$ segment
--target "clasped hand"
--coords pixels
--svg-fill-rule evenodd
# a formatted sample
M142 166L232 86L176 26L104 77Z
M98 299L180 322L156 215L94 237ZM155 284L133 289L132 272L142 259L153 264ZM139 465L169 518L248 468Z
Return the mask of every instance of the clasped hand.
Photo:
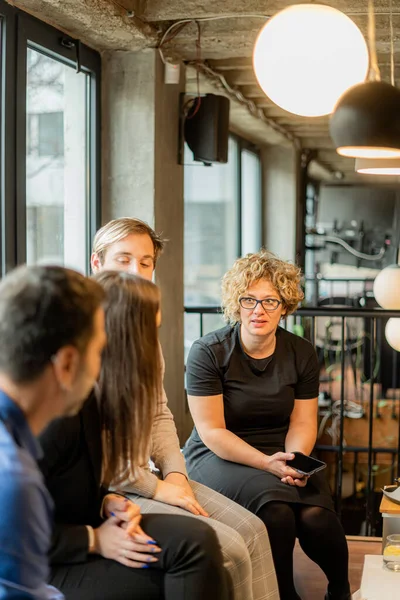
M280 478L282 482L292 486L305 487L308 481L308 476L303 475L285 463L295 458L293 453L278 452L266 458L267 458L267 464L265 469Z
M114 494L108 494L105 498L103 506L104 514L107 518L100 527L95 530L95 552L106 558L115 560L126 566L134 568L148 568L150 564L159 561L155 555L161 551L155 540L147 535L140 526L141 517L140 507L125 497Z

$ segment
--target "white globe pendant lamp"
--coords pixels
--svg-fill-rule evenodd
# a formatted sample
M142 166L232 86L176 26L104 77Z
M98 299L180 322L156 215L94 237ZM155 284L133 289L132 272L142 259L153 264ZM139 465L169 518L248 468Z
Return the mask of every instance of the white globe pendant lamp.
M397 351L400 351L400 318L390 318L387 323L385 329L385 336L387 341L392 348Z
M375 279L373 288L375 299L382 308L389 310L396 310L400 309L400 264L392 264L382 270ZM395 350L400 352L400 318L390 318L387 323L385 329L385 337L390 346Z
M337 101L348 88L365 80L368 74L369 56L366 42L360 30L352 20L339 10L325 5L308 3L289 6L269 19L259 34L254 47L253 60L254 71L261 88L274 103L291 113L308 117L315 117L329 114L333 111Z
M381 307L388 310L395 310L400 309L400 265L396 264L392 264L380 271L375 279L373 289L374 295L376 300Z

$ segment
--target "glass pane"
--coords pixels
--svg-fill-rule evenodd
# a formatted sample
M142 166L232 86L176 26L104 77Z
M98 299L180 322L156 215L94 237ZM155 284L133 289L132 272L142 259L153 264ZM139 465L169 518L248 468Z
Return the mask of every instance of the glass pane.
M184 344L184 359L186 364L188 355L193 342L197 340L201 335L201 313L186 313L184 320L184 329L185 333ZM210 332L214 331L223 327L226 325L223 315L218 313L219 314L203 314L203 329L202 334L205 335Z
M259 156L253 152L243 149L241 159L242 157L242 255L252 252L257 252L261 246L261 169Z
M215 164L210 167L193 161L189 148L185 148L185 185L184 189L185 203L185 305L215 305L220 303L220 279L237 257L239 228L238 223L238 206L239 198L237 165L238 149L236 142L232 137L229 142L229 160L227 164Z
M27 56L27 147L26 170L27 264L48 262L65 265L82 271L86 271L87 257L86 237L87 211L86 167L87 159L86 102L87 76L36 50L28 47Z

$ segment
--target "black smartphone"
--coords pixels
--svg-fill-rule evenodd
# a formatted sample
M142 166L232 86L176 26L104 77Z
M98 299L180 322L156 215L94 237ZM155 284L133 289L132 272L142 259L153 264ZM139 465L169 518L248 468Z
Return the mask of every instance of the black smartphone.
M301 474L309 476L323 469L327 466L326 463L310 456L308 456L300 452L293 452L295 458L287 461L287 465L298 471Z

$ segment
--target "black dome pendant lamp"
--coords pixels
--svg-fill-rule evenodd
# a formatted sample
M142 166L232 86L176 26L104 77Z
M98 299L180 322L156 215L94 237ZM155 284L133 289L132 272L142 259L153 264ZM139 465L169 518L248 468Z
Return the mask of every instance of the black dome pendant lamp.
M330 132L332 140L338 153L343 156L363 158L393 158L400 157L400 90L386 82L378 81L370 81L352 87L342 95L330 120Z
M349 157L362 158L400 158L400 90L394 86L393 68L392 72L392 84L380 81L380 74L376 56L374 12L372 0L369 0L369 36L371 60L371 71L376 81L369 81L353 86L342 95L338 102L330 120L330 134L338 154Z

